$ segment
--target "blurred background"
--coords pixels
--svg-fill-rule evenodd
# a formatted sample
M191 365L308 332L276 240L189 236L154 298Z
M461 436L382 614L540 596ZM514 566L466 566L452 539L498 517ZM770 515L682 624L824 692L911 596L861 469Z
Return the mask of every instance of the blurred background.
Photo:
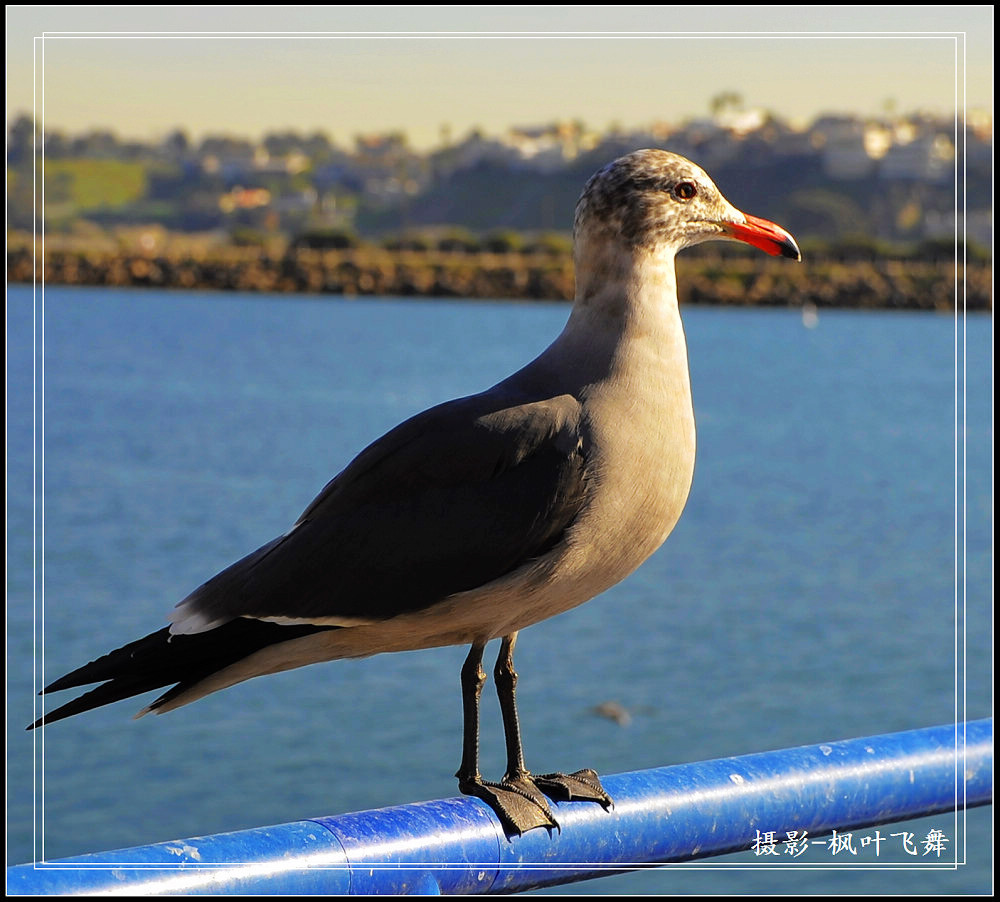
M620 771L987 716L990 712L992 476L992 7L475 7L95 7L7 7L8 81L8 853L14 863L454 794L459 745L458 648L339 664L251 682L164 717L129 723L130 702L28 736L39 684L161 625L170 606L213 572L285 529L325 481L382 431L430 404L489 386L541 350L561 328L573 290L570 228L583 182L608 160L639 147L666 147L702 165L736 206L789 228L805 251L802 266L711 243L678 260L699 427L699 462L691 502L675 534L638 574L593 603L525 633L518 652L529 767ZM988 811L947 826L955 857L944 868L907 872L882 860L765 870L745 857L585 883L586 892L984 892L990 884L992 842ZM502 768L498 725L484 724L485 768Z
M695 10L631 8L585 11L568 24L563 10L351 8L335 12L290 7L277 34L267 7L244 11L235 23L229 7L159 8L148 12L100 7L83 23L72 10L8 9L8 224L14 243L30 234L33 220L33 148L43 144L45 223L49 250L136 251L165 258L231 244L281 254L290 247L337 249L363 244L391 249L558 254L568 249L573 207L583 181L605 161L642 146L666 147L703 165L736 205L787 224L814 258L953 258L956 227L974 263L984 260L991 245L992 99L990 8L926 9L904 18L895 7L717 8L717 16ZM139 270L136 274L100 276L188 287L210 275ZM51 282L93 279L65 264L49 274ZM961 169L960 222L956 222L955 165ZM284 287L275 279L248 287Z

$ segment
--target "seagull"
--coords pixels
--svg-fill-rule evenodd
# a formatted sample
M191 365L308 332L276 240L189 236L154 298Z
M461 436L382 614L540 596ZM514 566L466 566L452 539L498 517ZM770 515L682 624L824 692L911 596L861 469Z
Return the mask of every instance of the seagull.
M520 630L582 604L628 576L663 543L679 519L693 479L696 441L686 343L678 306L674 259L679 250L712 239L740 240L775 256L802 259L793 237L777 224L741 212L728 202L702 169L681 156L649 148L617 158L590 177L577 205L574 224L575 301L564 329L536 359L488 390L435 406L407 420L367 447L326 485L289 530L211 578L175 606L168 625L95 660L48 685L41 693L101 684L38 719L29 729L154 689L169 688L137 714L163 713L253 677L337 659L456 644L472 646L461 671L464 724L459 789L491 806L509 839L535 828L559 828L547 800L596 802L608 810L613 804L593 769L536 775L526 769L516 703L515 644ZM494 674L506 740L507 769L500 781L485 781L479 770L479 718L485 645L498 637L501 641Z

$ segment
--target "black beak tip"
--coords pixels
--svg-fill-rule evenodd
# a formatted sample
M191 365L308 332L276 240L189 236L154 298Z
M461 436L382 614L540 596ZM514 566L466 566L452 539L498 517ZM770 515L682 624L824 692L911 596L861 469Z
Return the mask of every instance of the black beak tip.
M781 245L781 255L786 258L793 259L800 263L802 259L801 252L794 240L789 237L788 240Z

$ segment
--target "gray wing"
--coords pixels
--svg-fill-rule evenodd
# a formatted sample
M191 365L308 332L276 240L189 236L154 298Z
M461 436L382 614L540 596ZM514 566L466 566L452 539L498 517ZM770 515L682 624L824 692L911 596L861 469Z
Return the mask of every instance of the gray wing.
M587 471L580 402L568 395L516 404L504 399L495 390L437 406L401 424L368 448L322 490L290 531L216 575L180 604L207 627L238 617L382 619L424 608L450 595L488 583L552 549L578 514L586 498Z

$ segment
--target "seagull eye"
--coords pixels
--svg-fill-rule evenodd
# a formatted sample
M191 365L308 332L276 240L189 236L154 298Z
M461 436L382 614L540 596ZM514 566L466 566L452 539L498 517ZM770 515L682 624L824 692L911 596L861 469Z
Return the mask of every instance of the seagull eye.
M695 183L690 181L683 181L674 186L673 191L674 196L679 200L686 201L691 200L697 193L697 187Z

